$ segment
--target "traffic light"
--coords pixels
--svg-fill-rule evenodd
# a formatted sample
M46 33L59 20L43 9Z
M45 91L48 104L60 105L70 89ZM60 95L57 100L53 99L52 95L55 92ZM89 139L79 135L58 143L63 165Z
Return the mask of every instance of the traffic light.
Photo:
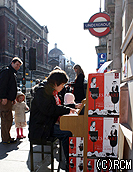
M29 50L29 70L36 70L36 48L32 48L32 46Z

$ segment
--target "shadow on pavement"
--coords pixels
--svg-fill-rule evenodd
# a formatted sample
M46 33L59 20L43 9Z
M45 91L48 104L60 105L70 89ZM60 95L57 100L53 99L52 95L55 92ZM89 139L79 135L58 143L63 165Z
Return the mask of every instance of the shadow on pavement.
M10 152L14 150L18 150L18 145L23 141L17 140L17 143L9 144L2 144L4 143L0 142L0 160L6 158L8 156L8 152Z

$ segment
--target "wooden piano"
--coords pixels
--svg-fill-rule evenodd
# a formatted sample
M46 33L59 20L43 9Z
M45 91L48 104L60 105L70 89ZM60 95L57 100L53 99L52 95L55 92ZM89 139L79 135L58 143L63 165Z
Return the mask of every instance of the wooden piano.
M88 102L87 100L89 99L85 99L82 101L82 105L77 114L75 114L65 115L61 116L60 121L60 129L63 130L68 130L72 132L74 138L75 137L84 137L84 158L83 156L84 160L84 167L87 167L87 142L88 132L87 134L88 128ZM79 115L81 111L84 107L84 113L83 115ZM86 172L87 168L84 168L84 172Z

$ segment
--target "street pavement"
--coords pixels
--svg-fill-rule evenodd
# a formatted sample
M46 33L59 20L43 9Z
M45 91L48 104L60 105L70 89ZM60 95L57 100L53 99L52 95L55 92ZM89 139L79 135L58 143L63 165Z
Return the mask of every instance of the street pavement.
M28 125L29 117L29 113L30 112L26 113L27 125L24 129L24 135L26 135L26 138L18 140L17 139L17 143L13 144L8 144L4 145L1 141L1 117L0 120L0 172L30 172L30 158L29 154L30 148L30 144L28 140ZM50 155L45 155L45 157L43 161L41 159L41 154L39 154L35 153L34 155L33 153L34 161L34 171L37 172L50 172L51 170L51 166L50 161L51 163ZM58 158L58 141L54 146L54 172L57 172L58 167L59 163ZM62 161L60 167L60 172L65 172L65 161L63 151L62 152ZM14 122L13 123L11 130L11 136L12 138L16 138L16 130ZM40 146L35 146L34 149L40 149ZM47 149L48 149L48 147L44 147Z

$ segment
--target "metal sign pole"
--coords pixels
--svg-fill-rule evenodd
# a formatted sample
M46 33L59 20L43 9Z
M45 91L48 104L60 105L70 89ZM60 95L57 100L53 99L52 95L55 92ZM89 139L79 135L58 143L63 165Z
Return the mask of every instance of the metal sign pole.
M26 84L25 75L25 52L26 54L25 46L23 46L23 77L22 84L23 84L22 88L22 92L25 94L26 93L26 89L25 84Z
M100 9L99 9L101 13L101 0L100 1Z

